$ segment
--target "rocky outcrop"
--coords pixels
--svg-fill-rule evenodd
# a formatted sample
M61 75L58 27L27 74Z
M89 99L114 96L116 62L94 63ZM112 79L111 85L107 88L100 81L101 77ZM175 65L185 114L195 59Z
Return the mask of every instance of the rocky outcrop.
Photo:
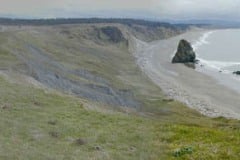
M238 75L240 75L240 71L237 71L233 72L233 74Z
M187 64L191 63L195 63L196 60L196 56L190 43L187 41L183 39L179 41L178 48L176 53L172 60L172 63L183 63Z
M126 41L126 40L120 29L114 26L105 26L107 27L102 27L100 30L100 32L104 34L107 37L108 41L115 43L120 43L118 42ZM104 39L101 36L101 34L99 34L99 38L102 39Z

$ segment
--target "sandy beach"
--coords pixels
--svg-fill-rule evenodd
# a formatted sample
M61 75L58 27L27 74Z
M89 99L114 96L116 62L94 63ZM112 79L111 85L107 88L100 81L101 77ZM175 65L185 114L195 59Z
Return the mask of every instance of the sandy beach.
M193 44L205 33L209 31L203 30L194 30L175 37L169 39L163 40L147 43L137 40L135 45L136 49L134 54L137 60L138 64L144 72L148 75L150 79L160 87L169 98L172 98L182 102L188 105L188 106L197 110L201 113L207 116L214 117L223 116L229 118L233 118L240 119L240 101L239 97L240 95L237 91L230 88L220 83L215 79L206 74L193 69L189 68L182 64L171 64L171 56L175 53L179 40L184 39L188 40Z

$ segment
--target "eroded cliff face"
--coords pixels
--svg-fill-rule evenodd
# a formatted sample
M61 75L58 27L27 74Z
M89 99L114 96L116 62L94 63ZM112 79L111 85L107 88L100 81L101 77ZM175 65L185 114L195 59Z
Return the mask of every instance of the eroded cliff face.
M127 41L126 40L123 34L119 28L114 26L105 26L107 27L103 27L99 29L98 30L98 36L99 38L104 40L105 39L110 42L114 43L118 43L123 41ZM100 35L104 34L103 35L103 36Z
M6 51L7 56L13 56L15 60L9 59L8 65L12 65L11 70L32 77L45 86L91 100L114 106L125 106L135 108L139 107L142 101L153 95L159 95L160 91L149 79L142 75L141 71L138 67L133 56L129 50L131 46L130 37L138 35L141 40L145 39L143 35L151 35L154 30L147 30L148 27L143 25L144 31L137 31L133 32L134 28L130 25L125 25L124 24L85 24L46 26L32 26L12 27L7 34L2 33L2 37L7 38L0 47ZM0 66L2 68L9 69L9 67L2 66L6 63L6 59ZM159 35L159 39L163 38Z

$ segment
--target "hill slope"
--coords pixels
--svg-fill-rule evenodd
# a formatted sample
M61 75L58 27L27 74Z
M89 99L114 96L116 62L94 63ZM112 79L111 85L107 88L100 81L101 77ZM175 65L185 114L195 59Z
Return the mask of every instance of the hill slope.
M145 31L138 31L135 27L131 27L119 24L79 24L77 25L39 26L24 26L20 27L12 26L2 26L3 32L0 32L2 41L0 48L6 59L2 59L3 62L0 66L6 72L10 72L20 73L31 77L50 88L59 90L98 102L114 106L137 108L141 108L146 99L161 98L162 96L160 89L153 84L146 76L145 77L135 63L135 59L130 51L132 41L131 37L136 34L140 37L147 37L156 39L150 35L158 28L153 28L148 31L146 26L141 26ZM171 35L181 33L177 30L167 31L172 29L166 29L165 34L159 33L155 34L165 38Z
M132 36L148 41L158 38L166 38L184 32L186 29L174 29L170 27L163 28L157 33L158 27L149 28L145 25L139 24L128 25L116 23L93 24L58 25L50 26L2 26L0 34L0 89L0 118L1 138L0 159L109 159L214 159L238 159L239 147L239 122L235 120L227 120L223 118L212 119L203 116L178 102L166 98L162 92L138 67L132 54ZM136 29L135 25L141 28L141 30Z

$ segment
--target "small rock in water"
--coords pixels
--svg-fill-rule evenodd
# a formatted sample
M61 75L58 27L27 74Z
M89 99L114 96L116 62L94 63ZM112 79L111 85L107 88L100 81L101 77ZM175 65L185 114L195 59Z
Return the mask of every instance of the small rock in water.
M236 71L234 72L233 73L233 74L240 75L240 71Z

